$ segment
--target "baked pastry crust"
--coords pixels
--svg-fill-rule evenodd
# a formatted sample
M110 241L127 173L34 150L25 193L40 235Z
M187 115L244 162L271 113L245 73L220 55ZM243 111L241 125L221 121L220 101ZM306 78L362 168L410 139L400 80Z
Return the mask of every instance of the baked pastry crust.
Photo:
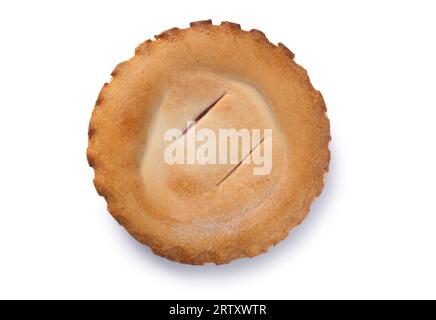
M109 212L134 238L150 247L155 254L183 263L196 264L212 263L223 264L242 257L253 257L262 253L286 237L291 229L302 222L312 202L322 191L324 175L328 170L330 155L328 145L331 138L325 103L320 92L312 87L306 71L294 61L294 54L282 44L274 45L258 30L244 31L236 24L227 21L215 26L209 21L192 22L188 29L173 28L158 35L154 41L148 40L137 47L133 58L118 65L112 73L112 81L104 85L98 97L89 126L89 146L87 152L89 164L95 171L94 183L98 193L106 199ZM200 166L182 168L166 166L158 157L162 144L156 141L161 124L183 123L198 111L195 106L224 94L235 93L225 98L214 114L215 119L204 119L205 126L220 126L229 121L234 125L273 127L275 131L273 155L274 165L270 176L254 177L247 174L249 169L240 169L223 183L215 182L229 168ZM245 109L252 105L258 106L247 114ZM177 108L184 103L195 107Z

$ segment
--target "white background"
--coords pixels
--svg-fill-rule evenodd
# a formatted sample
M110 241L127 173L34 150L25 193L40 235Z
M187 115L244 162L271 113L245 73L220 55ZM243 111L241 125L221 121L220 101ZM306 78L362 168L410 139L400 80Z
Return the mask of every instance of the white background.
M0 298L315 298L436 298L436 78L436 8L433 1L303 1L296 3L288 1L160 1L1 1L0 9ZM331 122L332 138L332 161L324 192L316 201L307 220L269 253L251 260L245 259L220 267L209 265L201 267L182 265L154 256L149 249L136 243L106 212L104 200L97 195L92 184L93 172L85 161L88 122L99 90L116 64L131 57L137 44L170 27L186 27L189 21L212 18L215 23L225 20L239 22L244 29L261 29L273 43L284 42L296 55L296 61L307 69L315 87L323 92Z

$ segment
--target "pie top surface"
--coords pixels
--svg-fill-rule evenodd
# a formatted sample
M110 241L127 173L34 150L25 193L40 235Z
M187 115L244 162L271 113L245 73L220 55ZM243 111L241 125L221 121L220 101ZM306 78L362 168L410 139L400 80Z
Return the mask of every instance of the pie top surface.
M256 30L244 31L236 24L225 22L218 26L204 21L193 23L189 29L171 29L138 46L132 59L118 65L112 74L111 84L105 84L97 100L90 124L89 133L88 161L95 171L94 183L98 192L107 199L109 212L139 241L149 246L157 254L179 262L197 264L212 262L218 264L227 263L238 258L256 256L286 237L290 229L299 224L308 213L310 204L323 188L323 178L328 169L330 133L325 104L320 93L313 88L305 70L294 62L294 55L284 45L272 45L261 32ZM236 141L237 149L233 154L229 143L223 146L220 141L223 129L232 129L241 134ZM183 151L184 159L168 161L168 156L174 156L176 150ZM209 146L216 146L205 151L205 142L208 137ZM243 145L243 136L250 140L249 145ZM224 148L229 154L222 156ZM197 154L207 155L200 159Z

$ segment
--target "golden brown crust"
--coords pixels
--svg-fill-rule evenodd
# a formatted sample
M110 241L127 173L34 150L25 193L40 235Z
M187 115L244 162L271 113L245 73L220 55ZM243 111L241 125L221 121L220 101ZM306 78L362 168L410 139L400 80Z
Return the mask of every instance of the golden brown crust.
M104 85L97 99L88 130L89 144L87 154L88 162L95 172L94 184L98 193L106 199L109 212L134 238L150 247L155 254L183 263L196 264L212 263L223 264L242 257L253 257L267 251L269 247L284 239L292 228L301 223L309 211L310 203L322 192L324 175L328 170L330 155L328 145L331 138L325 103L321 93L313 88L305 70L294 62L294 54L280 42L277 46L270 43L262 32L257 30L243 31L238 23L222 22L219 27L207 20L191 23L188 29L173 28L159 34L154 41L148 40L136 47L134 58L120 64L113 70L111 83ZM189 60L189 52L183 52L179 43L186 40L195 50L190 56L203 55L205 61L209 61L211 70L225 69L257 83L260 91L268 93L268 100L289 144L283 146L287 154L288 164L283 174L285 178L279 179L280 173L275 174L275 185L255 207L248 217L243 216L229 226L213 225L213 219L197 228L178 222L145 199L143 182L138 171L142 155L140 151L146 140L143 136L145 120L152 117L151 105L155 104L160 95L155 88L161 86L162 70L154 67L160 60L174 68L173 47L182 55L180 62L185 68L196 59ZM214 44L214 53L210 54L206 47L207 42ZM228 69L222 62L225 58L232 67ZM201 41L202 37L212 37L212 41ZM193 201L202 201L194 195ZM285 93L287 87L293 94ZM277 83L273 87L270 82Z

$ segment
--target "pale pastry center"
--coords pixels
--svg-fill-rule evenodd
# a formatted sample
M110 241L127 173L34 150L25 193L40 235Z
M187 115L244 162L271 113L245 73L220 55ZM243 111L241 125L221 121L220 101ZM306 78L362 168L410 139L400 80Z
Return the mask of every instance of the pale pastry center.
M169 82L165 98L155 112L151 125L147 129L147 140L140 166L140 173L143 179L146 198L172 217L179 220L230 216L245 211L259 201L262 196L270 191L280 174L278 168L283 163L284 151L283 138L275 120L271 108L260 91L250 84L232 78L203 73L183 74ZM220 161L219 155L215 155L216 163L213 162L209 151L202 153L197 150L205 145L205 137L217 137L216 140L207 140L210 148L215 143L217 152L221 154L220 134L227 129L233 129L237 132L246 134L236 141L239 147L237 155L229 151L227 155L229 161ZM185 162L168 163L165 152L172 142L164 140L170 129L174 131L176 143L183 143L183 146L171 145L185 151ZM257 164L250 160L256 156L258 160L264 158L270 147L272 168L266 175L255 175ZM206 160L198 163L189 158L189 151L196 149L195 155L207 154ZM249 146L244 148L243 143L247 133L251 135ZM203 131L203 138L198 141L189 139Z

